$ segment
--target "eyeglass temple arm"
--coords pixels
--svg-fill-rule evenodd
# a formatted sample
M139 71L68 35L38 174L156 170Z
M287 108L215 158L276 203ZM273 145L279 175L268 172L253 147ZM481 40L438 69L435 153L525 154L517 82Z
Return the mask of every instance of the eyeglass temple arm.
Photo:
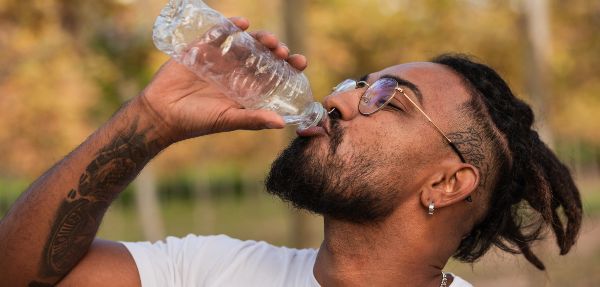
M445 139L458 156L463 163L466 163L466 161L461 153L456 146L444 133L418 105L405 93L403 89L399 88L396 89L404 96L404 97L410 101L413 106L417 108L422 115L426 118Z

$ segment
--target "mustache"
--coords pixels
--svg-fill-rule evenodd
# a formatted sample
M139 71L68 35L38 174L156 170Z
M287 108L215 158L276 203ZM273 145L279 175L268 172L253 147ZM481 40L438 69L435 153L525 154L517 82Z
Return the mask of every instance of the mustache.
M330 157L334 156L343 140L345 133L345 128L341 124L341 115L337 110L329 115L330 118L328 122L329 141L329 154L326 156ZM296 137L285 150L292 152L299 152L304 155L311 147L311 143L316 139L312 137Z
M330 126L329 128L330 134L330 145L329 150L331 155L336 154L337 150L341 143L342 143L345 131L341 124L340 125L341 113L335 109L329 116L330 118L329 122Z

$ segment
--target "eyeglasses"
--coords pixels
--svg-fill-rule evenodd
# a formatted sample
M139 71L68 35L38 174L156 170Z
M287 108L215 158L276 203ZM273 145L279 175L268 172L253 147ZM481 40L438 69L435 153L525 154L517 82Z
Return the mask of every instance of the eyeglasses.
M367 90L363 94L359 100L358 109L361 114L367 116L374 114L384 108L395 96L397 92L401 93L433 126L444 138L463 163L467 163L466 162L462 154L457 147L431 119L405 92L403 88L401 88L397 80L390 78L380 78L371 85L364 81L357 81L349 79L345 80L333 88L333 92L342 92L367 86Z

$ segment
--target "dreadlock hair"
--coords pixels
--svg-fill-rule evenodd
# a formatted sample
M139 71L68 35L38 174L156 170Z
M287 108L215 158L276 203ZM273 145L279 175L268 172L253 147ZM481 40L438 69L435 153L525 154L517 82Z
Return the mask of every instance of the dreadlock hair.
M461 242L453 257L464 262L475 262L493 246L514 254L523 254L527 260L541 270L545 269L544 265L531 249L532 244L541 238L546 226L550 226L562 255L566 254L575 243L581 224L582 206L579 192L568 169L540 139L538 133L532 129L534 114L528 105L514 96L507 84L494 70L463 55L445 54L435 58L431 61L448 67L461 77L472 98L467 107L471 124L481 131L494 160L493 167L481 172L494 173L494 179L490 186L486 213ZM486 178L489 174L481 176Z

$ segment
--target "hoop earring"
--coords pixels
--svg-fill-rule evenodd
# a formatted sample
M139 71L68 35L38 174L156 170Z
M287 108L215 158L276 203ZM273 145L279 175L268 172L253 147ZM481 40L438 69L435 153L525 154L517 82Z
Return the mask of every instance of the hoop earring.
M435 210L435 207L433 201L430 201L428 208L428 215L433 215Z

